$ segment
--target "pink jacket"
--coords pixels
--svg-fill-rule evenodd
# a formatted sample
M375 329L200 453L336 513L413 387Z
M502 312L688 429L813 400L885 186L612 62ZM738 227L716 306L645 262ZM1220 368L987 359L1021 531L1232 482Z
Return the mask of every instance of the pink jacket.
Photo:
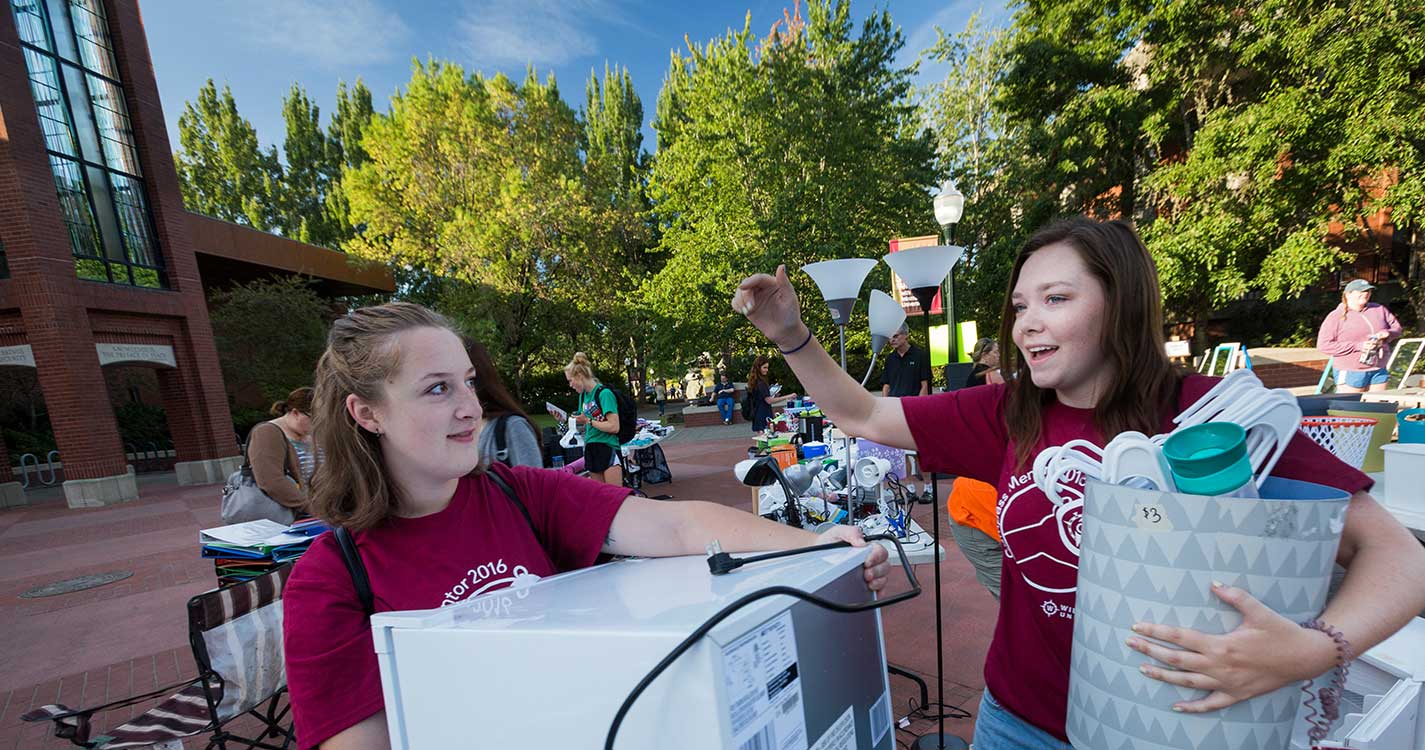
M1388 359L1393 341L1401 336L1402 328L1396 317L1385 307L1377 303L1368 303L1361 312L1347 312L1343 302L1325 318L1319 330L1317 344L1319 350L1333 357L1333 366L1339 370L1356 371L1376 370L1384 367ZM1375 354L1367 364L1361 364L1360 359L1364 343L1371 335L1382 331L1389 333L1388 338L1376 349Z

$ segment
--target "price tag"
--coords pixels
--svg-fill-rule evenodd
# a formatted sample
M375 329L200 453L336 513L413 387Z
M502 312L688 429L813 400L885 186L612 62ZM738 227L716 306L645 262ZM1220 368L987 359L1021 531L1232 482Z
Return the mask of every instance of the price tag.
M1170 531L1174 528L1166 512L1161 505L1154 503L1137 503L1134 507L1133 515L1134 523L1138 528L1154 531Z

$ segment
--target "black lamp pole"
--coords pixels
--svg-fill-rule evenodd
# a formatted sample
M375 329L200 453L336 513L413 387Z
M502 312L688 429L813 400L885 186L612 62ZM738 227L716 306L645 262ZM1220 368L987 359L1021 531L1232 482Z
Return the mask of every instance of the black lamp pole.
M929 471L932 494L932 536L935 554L934 577L935 621L937 672L937 701L938 727L937 732L920 736L914 745L915 750L964 750L969 747L962 738L945 735L944 724L946 708L944 701L944 674L943 631L940 558L938 483L933 472ZM924 332L928 344L930 324L930 310L935 296L939 289L938 285L915 288L911 290L922 310ZM927 471L922 462L921 471Z
M954 283L955 267L952 266L946 280L946 293L943 298L949 331L949 362L954 363L958 362L958 336L956 312L956 299ZM953 245L956 223L950 223L942 227L942 233L946 238L946 244ZM947 389L951 385L947 383Z

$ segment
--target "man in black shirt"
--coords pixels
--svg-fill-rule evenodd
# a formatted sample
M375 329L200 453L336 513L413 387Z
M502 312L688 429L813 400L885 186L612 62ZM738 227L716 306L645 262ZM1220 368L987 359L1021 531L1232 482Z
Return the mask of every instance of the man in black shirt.
M910 343L908 336L908 327L904 322L889 342L891 349L887 354L881 378L882 396L891 397L926 395L930 394L931 364L928 352ZM931 491L929 485L919 473L916 466L908 456L906 464L908 479L905 486L923 503L931 503ZM917 494L916 486L918 482L922 490Z

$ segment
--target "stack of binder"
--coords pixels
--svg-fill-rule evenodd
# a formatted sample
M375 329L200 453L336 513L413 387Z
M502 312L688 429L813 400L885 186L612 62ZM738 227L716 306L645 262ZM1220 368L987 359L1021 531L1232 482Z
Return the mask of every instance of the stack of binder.
M201 556L213 560L220 587L248 580L301 557L316 536L330 528L317 519L306 519L289 526L267 520L259 520L209 529L200 532Z

